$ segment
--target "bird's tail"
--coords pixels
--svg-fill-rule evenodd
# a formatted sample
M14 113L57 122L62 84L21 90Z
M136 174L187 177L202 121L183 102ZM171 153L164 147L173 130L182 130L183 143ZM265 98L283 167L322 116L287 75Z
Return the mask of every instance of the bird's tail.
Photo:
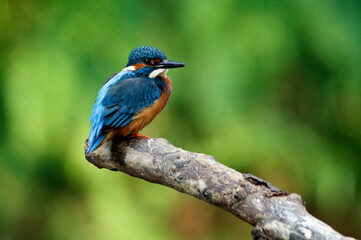
M96 149L104 139L106 136L107 135L103 133L98 136L97 137L91 134L89 137L89 147L86 153L90 153Z

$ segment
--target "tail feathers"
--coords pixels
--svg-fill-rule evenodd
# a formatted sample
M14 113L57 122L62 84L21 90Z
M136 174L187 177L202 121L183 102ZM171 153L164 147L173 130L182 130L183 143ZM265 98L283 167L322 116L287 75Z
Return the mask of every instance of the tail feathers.
M97 139L91 139L90 137L89 142L89 147L86 153L90 153L95 150L104 139L106 136L106 134L101 134L101 135L96 138Z

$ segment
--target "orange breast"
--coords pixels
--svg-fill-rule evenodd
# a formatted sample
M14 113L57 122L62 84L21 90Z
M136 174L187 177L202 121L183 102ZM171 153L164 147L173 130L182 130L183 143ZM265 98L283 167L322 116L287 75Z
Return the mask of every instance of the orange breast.
M133 118L131 122L127 125L123 127L119 128L115 130L115 134L123 136L128 136L128 135L137 133L140 131L152 121L160 112L165 106L167 103L169 99L172 89L170 77L166 76L161 78L165 81L167 88L168 89L163 89L163 90L159 99L155 101L152 105L144 109Z

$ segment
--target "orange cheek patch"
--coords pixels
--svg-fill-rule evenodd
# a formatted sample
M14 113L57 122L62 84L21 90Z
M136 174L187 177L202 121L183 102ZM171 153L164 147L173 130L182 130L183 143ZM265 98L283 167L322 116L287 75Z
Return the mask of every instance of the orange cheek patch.
M132 66L136 69L134 70L138 70L144 67L149 66L143 63L137 63Z

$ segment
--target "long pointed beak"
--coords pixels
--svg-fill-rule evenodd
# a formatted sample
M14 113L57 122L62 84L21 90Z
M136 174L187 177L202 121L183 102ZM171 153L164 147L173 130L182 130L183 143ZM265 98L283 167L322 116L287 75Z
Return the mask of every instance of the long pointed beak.
M164 60L161 62L157 63L155 67L158 68L177 68L184 67L185 65L185 63L174 61L168 60Z

